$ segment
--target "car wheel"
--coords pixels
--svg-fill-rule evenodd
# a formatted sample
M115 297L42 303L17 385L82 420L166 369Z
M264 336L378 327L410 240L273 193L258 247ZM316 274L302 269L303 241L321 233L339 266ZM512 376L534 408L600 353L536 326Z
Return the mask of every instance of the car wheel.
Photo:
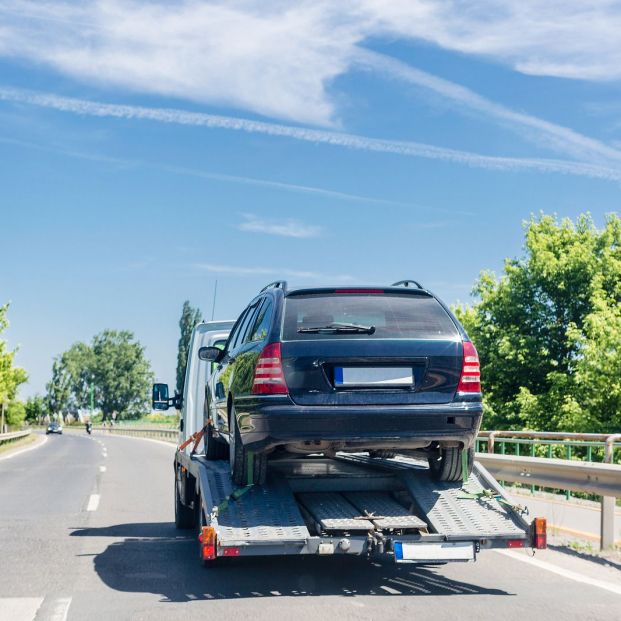
M190 529L195 527L196 523L196 514L195 509L183 504L180 499L178 487L177 478L175 477L174 487L175 505L175 526L180 529Z
M230 436L229 451L229 459L231 470L231 474L234 484L241 486L246 485L250 483L260 485L264 483L266 478L267 464L267 456L264 454L259 454L253 453L251 458L253 459L252 480L248 481L248 467L250 452L244 448L234 408L231 408L229 431Z
M205 455L206 459L211 460L220 460L228 458L227 451L227 445L222 441L215 438L213 434L213 428L211 424L208 424L204 437Z
M441 448L428 457L429 465L432 477L438 481L451 482L462 481L462 457L464 449L456 447L449 447L447 448ZM467 462L467 472L469 477L472 471L474 460L474 448L466 449L468 453Z

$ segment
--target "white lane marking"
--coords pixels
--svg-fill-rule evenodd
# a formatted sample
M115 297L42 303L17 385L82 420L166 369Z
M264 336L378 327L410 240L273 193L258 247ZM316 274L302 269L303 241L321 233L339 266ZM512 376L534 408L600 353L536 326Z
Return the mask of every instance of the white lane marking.
M102 452L102 457L106 458L107 456L107 452L105 451Z
M495 552L502 554L514 559L531 564L535 566L575 581L587 584L610 591L617 594L621 595L621 586L610 582L594 579L560 567L551 563L530 557L528 557L516 552L507 550L495 550Z
M106 472L106 466L100 466L99 470L100 470L101 473Z
M12 452L7 455L0 457L0 461L12 458L23 453L39 448L48 441L48 436L43 436L41 441L37 442L33 445L14 452Z
M99 503L100 499L100 495L98 494L91 494L86 508L87 511L93 511L97 510Z
M32 621L41 605L43 598L34 598L0 598L0 619L4 619L14 621Z
M70 605L72 601L72 597L65 597L56 599L53 604L52 609L48 618L48 621L66 621Z

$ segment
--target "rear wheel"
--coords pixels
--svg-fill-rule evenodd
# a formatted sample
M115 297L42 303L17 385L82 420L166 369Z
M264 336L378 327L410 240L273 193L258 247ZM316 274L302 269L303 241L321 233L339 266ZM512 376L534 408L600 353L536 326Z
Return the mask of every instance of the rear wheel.
M433 478L440 481L451 482L461 481L463 476L462 469L462 459L464 450L467 450L467 471L468 477L471 473L473 468L474 458L474 448L465 449L457 447L447 447L438 449L428 457L429 467Z
M222 441L215 438L213 434L213 428L211 424L208 424L204 437L205 455L206 459L211 460L219 460L226 459L228 456L227 445Z
M177 480L176 477L174 485L175 489L174 493L175 499L175 526L180 529L190 529L195 527L196 523L196 516L195 509L183 504L180 497Z
M237 420L233 406L231 409L229 431L230 438L229 451L229 459L231 470L231 475L234 483L239 486L250 484L262 485L266 480L267 458L265 454L257 454L249 451L243 446ZM251 462L252 464L252 476L249 476L249 468Z

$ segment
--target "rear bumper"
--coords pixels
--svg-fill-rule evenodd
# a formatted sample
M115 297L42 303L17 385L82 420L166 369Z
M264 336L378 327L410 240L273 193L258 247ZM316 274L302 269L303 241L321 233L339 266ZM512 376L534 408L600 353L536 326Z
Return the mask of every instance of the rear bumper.
M236 406L237 413L243 444L251 450L264 451L285 444L325 441L333 443L341 448L380 449L419 447L423 441L459 442L468 447L472 446L479 430L482 414L482 404L478 402L433 405L364 407L356 406L299 406L288 404L259 405L255 402L252 407Z

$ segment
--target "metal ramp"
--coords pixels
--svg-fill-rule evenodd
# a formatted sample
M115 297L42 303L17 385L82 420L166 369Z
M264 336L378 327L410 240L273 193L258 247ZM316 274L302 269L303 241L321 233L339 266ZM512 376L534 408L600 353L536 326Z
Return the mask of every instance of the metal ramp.
M299 494L298 498L305 508L319 524L324 531L370 531L375 529L373 523L361 515L360 511L350 504L341 494L333 492L326 493L309 493Z
M344 494L345 498L373 523L376 528L394 530L416 530L427 529L427 524L417 516L411 514L399 503L388 494L384 494L368 492L354 492Z
M373 459L360 455L339 454L336 458L363 466L391 470L396 472L411 496L418 514L426 520L432 532L441 534L450 540L468 537L483 539L508 538L522 539L527 537L517 513L493 498L461 498L462 487L475 494L491 487L496 491L502 491L484 476L485 470L476 464L466 485L462 486L461 482L452 483L435 481L430 477L428 468L420 461L400 456L392 459Z
M310 535L291 490L283 478L272 473L265 485L252 487L236 501L230 501L218 513L218 523L222 538L231 543L276 544L305 544ZM201 486L204 496L203 500L208 511L222 504L234 490L228 463L208 460L199 458L204 467L200 469L201 477Z

